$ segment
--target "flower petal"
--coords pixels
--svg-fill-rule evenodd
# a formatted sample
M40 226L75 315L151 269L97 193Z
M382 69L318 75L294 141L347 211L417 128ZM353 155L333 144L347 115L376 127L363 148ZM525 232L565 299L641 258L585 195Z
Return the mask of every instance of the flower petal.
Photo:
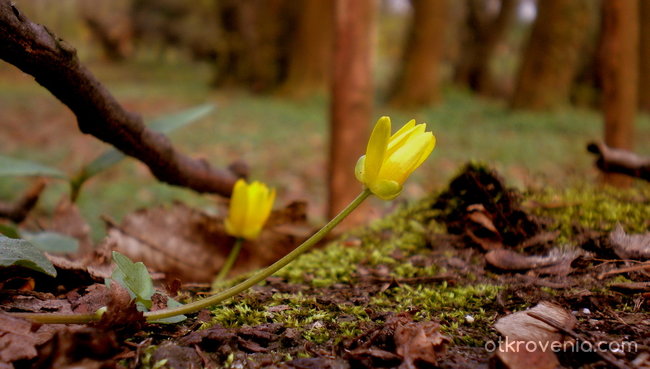
M235 184L230 202L229 213L226 222L226 231L233 236L240 236L241 231L243 228L247 217L248 201L248 186L245 180L239 179Z
M270 190L265 184L256 181L250 184L246 184L245 180L238 180L233 191L233 195L231 199L230 212L224 223L225 227L227 233L235 237L242 237L248 239L253 239L258 236L271 211L275 197L275 190Z
M387 158L379 174L379 178L393 180L401 184L403 184L408 177L428 156L433 148L432 141L432 134L429 132L411 138L409 141L397 149L391 156Z
M400 147L404 145L413 137L420 134L424 133L427 125L423 123L418 125L414 126L407 130L402 131L402 133L398 135L396 134L392 136L387 148L387 152L386 157L390 156ZM411 121L414 122L414 120Z
M407 131L412 129L415 125L416 122L415 119L412 119L409 121L403 126L394 134L389 138L392 140L401 135Z
M364 180L362 182L367 185L375 180L385 159L387 146L390 138L391 124L389 117L383 116L377 122L373 130L368 143L366 151L366 157L364 167L363 176Z
M422 150L420 158L415 165L415 169L421 165L428 157L431 153L435 147L436 143L436 137L430 132L425 132L424 135L426 135L428 141L427 146Z

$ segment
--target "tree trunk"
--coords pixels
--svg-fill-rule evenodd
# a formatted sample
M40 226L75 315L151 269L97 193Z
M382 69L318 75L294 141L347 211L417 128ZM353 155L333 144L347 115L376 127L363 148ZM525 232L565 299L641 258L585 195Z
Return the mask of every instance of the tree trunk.
M129 8L130 4L126 1L114 1L110 3L106 2L98 3L94 1L85 0L77 2L77 8L80 16L88 28L91 34L97 41L106 59L113 62L123 61L132 51L132 35L129 14Z
M334 46L331 92L331 107L329 173L328 183L329 191L329 216L335 215L355 198L362 188L354 175L355 164L364 151L369 134L368 128L371 120L373 94L371 68L372 44L372 33L375 14L375 0L335 0L335 23ZM360 221L362 212L356 211L346 224L352 224Z
M216 8L220 34L220 40L217 46L217 58L213 83L215 87L230 86L243 87L254 92L268 92L279 86L287 78L288 53L290 41L294 34L296 9L299 3L288 0L218 0Z
M390 90L389 101L391 105L402 107L416 107L428 105L440 101L439 72L443 52L448 4L446 0L412 0L413 10L413 18L407 38L405 50L403 54L401 65L397 70L397 75Z
M644 0L639 1L640 27L640 53L639 86L650 86L650 1ZM650 89L646 88L638 89L639 97L639 108L646 112L650 112Z
M601 76L603 87L602 107L604 116L604 136L605 144L612 148L633 151L633 140L634 122L637 104L637 85L639 53L639 28L638 17L639 5L638 0L602 0L602 21L601 68ZM622 177L617 174L607 174L605 178L606 182L616 185L624 185L630 182L629 178Z
M461 52L459 63L454 76L455 83L467 86L472 90L484 95L489 95L493 91L490 69L490 62L497 47L504 37L509 26L514 18L519 0L501 0L499 12L491 19L484 9L486 2L482 0L469 0L466 21L466 41Z
M332 52L332 40L334 21L334 2L330 0L304 0L299 2L300 12L297 21L297 28L291 49L289 53L288 76L284 89L287 94L298 96L304 96L323 89L326 85L330 73Z
M567 103L572 83L577 71L580 53L585 43L588 28L593 19L591 12L587 11L591 0L544 0L538 2L537 18L534 24L520 67L515 91L511 102L513 108L538 110L554 108Z

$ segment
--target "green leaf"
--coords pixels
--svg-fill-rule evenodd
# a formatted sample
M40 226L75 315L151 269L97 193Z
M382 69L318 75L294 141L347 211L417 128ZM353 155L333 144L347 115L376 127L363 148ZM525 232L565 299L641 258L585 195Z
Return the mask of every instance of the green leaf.
M79 243L77 239L71 237L57 232L46 231L42 232L29 233L23 232L22 234L24 238L36 247L43 251L54 253L73 253L77 251L79 247Z
M0 235L0 266L6 267L14 265L24 267L56 277L57 273L51 262L46 258L44 254L29 242L25 240L8 238Z
M209 103L190 108L178 113L171 114L155 120L150 123L149 127L154 130L163 133L169 133L177 129L185 126L205 116L214 110L214 105Z
M214 105L210 104L204 104L189 109L154 120L149 126L152 130L164 133L168 133L187 125L205 116L214 109ZM127 156L116 149L109 149L91 162L83 167L71 181L72 193L72 199L76 198L81 187L85 181L116 164Z
M153 283L145 265L141 262L134 263L127 257L115 251L112 252L113 259L117 266L111 277L114 280L121 284L131 292L138 303L140 303L148 309L153 305L151 299L154 293Z
M34 162L0 155L0 176L42 176L58 178L66 178L67 176L62 172L57 169Z
M171 324L178 323L188 318L184 315L177 315L170 317L156 320L152 320L151 323ZM177 301L167 296L167 308L174 308L179 307L183 305Z

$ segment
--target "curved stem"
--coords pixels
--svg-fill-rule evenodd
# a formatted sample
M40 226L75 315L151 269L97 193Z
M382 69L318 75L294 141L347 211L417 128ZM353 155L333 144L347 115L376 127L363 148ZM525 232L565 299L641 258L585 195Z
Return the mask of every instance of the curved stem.
M371 193L368 189L364 189L364 191L351 203L322 228L290 253L266 268L260 271L241 283L217 294L176 308L147 312L143 313L148 321L166 318L182 314L192 313L217 304L246 290L272 275L284 267L303 253L312 247L319 241L337 225L364 201Z
M143 313L148 321L153 321L178 315L192 313L217 304L246 290L267 278L286 266L292 261L315 245L365 200L371 193L367 188L351 203L322 228L290 253L266 268L256 273L244 281L220 293L179 307ZM98 312L91 314L67 314L45 313L10 313L11 315L24 318L39 323L77 324L100 320L102 314Z
M228 274L237 259L238 256L242 247L243 242L242 238L238 237L235 242L227 258L214 281L215 283L224 280Z

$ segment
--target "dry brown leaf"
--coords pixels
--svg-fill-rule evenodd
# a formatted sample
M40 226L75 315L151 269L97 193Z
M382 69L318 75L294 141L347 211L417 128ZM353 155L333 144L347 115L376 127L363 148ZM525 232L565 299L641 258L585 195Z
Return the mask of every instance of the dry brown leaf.
M488 251L493 250L502 249L504 246L499 236L493 235L486 237L480 237L476 235L472 229L468 228L465 231L466 236L468 236L472 241L480 246L484 251Z
M135 300L132 299L128 291L119 283L111 283L108 293L109 298L107 304L107 310L102 316L101 320L93 325L101 329L113 331L119 330L125 328L129 330L137 330L144 325L145 321L143 313L137 310Z
M0 311L0 367L13 368L12 362L23 359L31 359L37 356L37 351L35 346L38 342L34 335L31 331L32 323L23 319L15 317Z
M626 233L621 225L617 224L614 230L610 234L610 240L617 256L618 256L622 259L640 259L645 260L650 259L650 233L640 234L633 234L631 235Z
M147 267L181 279L185 282L211 282L234 244L234 239L225 233L222 219L199 211L177 203L170 207L158 207L141 210L126 216L121 225L110 225L106 242L110 246L135 261L142 261ZM233 268L233 274L239 273L268 265L290 251L311 233L311 227L307 225L304 204L294 203L281 210L275 211L270 216L269 223L255 242L246 241L237 262Z
M554 328L528 315L530 311L553 320L570 329L576 325L576 318L568 311L553 303L543 301L534 307L525 311L521 311L501 318L495 323L495 328L503 337L495 354L492 359L502 367L510 369L552 369L559 366L559 361L553 351L572 343L568 340Z
M435 365L442 354L444 355L449 338L440 333L440 324L430 321L423 322L411 322L397 326L394 337L396 348L396 353L402 357L403 361L399 368L402 369L414 369L419 367L418 363L425 363Z
M513 271L521 271L534 270L540 274L567 275L571 270L571 263L579 256L579 252L573 251L554 249L546 256L524 255L511 250L503 249L489 251L485 256L486 261L492 266L502 270Z
M114 331L98 329L87 326L66 326L57 331L46 343L39 347L38 360L30 367L37 368L74 369L79 368L90 369L115 368L117 363L112 359L121 349Z
M495 234L500 234L494 225L491 215L490 215L482 204L474 204L467 207L469 221L470 220L486 229Z

